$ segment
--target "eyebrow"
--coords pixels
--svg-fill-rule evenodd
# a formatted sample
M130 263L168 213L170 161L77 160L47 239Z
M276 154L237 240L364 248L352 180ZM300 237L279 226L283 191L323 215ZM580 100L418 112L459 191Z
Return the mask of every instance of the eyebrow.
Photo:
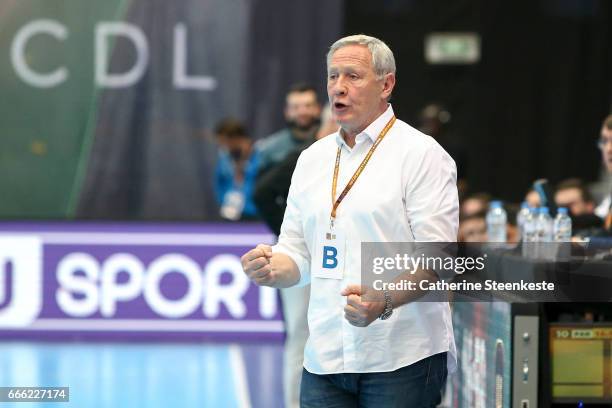
M346 66L342 68L341 69L336 67L331 67L328 69L328 73L333 72L343 71L346 72L356 72L360 71L360 68L357 66Z

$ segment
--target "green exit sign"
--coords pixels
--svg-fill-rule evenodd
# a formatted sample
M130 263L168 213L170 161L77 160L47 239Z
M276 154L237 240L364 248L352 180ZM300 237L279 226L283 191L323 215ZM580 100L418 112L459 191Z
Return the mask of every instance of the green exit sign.
M480 36L475 33L465 33L439 32L430 34L425 37L425 58L428 63L433 64L473 64L478 62L480 58Z

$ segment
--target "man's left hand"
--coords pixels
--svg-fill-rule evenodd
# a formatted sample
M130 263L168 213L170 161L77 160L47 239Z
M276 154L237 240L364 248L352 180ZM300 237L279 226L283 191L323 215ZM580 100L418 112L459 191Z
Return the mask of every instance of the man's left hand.
M384 310L385 306L384 298L381 293L379 296L374 289L361 286L362 285L348 285L340 294L347 297L347 303L344 309L345 315L345 319L351 324L358 327L366 327L379 317ZM364 297L370 300L365 302Z

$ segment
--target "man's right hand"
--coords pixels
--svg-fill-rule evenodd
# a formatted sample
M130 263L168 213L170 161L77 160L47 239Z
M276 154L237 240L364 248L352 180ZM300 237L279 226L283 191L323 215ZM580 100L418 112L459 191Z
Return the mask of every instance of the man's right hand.
M271 264L272 253L272 249L269 245L259 244L259 245L242 256L241 261L243 269L248 277L256 284L262 286L274 286L275 282Z
M241 261L243 269L248 277L256 284L262 286L269 286L277 288L286 288L297 284L300 279L300 273L297 266L291 257L283 253L277 252L273 254L272 249L269 245L260 244L256 247L242 256Z

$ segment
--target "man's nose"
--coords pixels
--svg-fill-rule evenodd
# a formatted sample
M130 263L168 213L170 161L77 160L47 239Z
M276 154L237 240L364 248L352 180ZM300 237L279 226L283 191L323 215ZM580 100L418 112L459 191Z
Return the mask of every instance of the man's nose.
M342 78L338 78L334 83L332 91L333 95L345 95L347 91L346 87L345 82Z

